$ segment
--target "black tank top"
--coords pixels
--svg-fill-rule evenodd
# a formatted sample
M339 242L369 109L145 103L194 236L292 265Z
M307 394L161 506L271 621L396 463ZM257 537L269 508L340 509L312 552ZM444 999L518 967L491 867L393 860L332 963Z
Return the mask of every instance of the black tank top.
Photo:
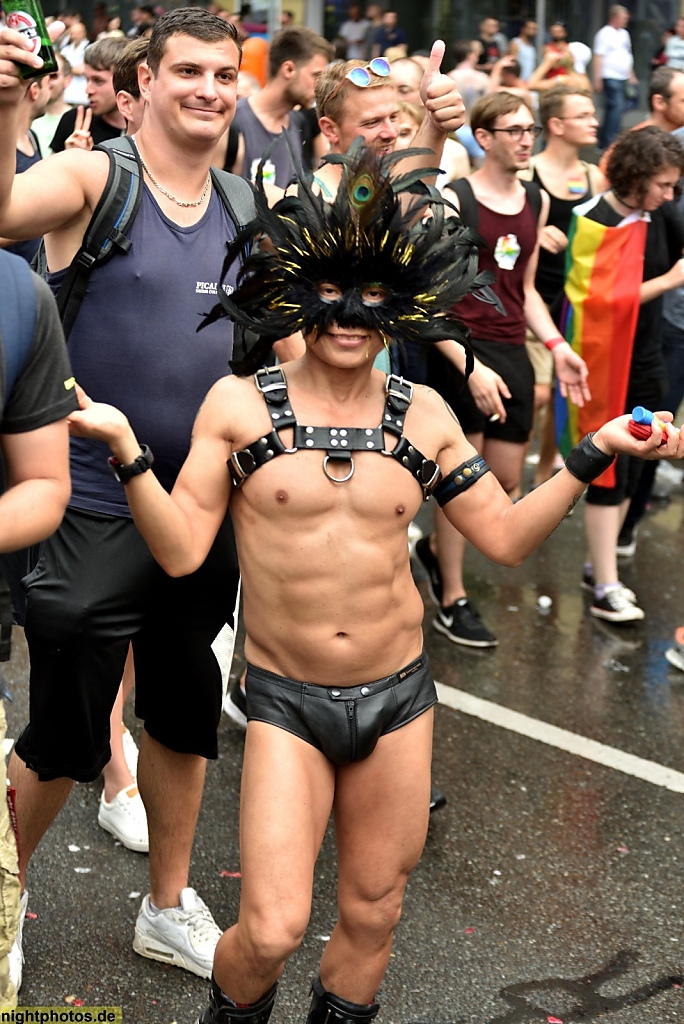
M558 253L550 253L540 246L535 284L546 305L551 306L563 288L565 273L565 251ZM593 194L589 172L585 170L587 183L587 189L583 195L575 196L571 199L559 199L546 189L550 199L550 205L547 224L559 228L567 237L574 207L590 198ZM532 178L541 188L545 187L535 167Z

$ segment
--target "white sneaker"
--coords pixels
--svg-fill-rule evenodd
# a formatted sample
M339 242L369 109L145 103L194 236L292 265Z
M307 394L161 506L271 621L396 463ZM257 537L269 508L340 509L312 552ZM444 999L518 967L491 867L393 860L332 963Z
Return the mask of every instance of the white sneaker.
M180 895L180 907L164 909L155 913L150 908L149 894L144 897L136 923L133 950L143 956L178 966L206 979L211 978L215 948L222 934L205 903L192 888L184 888Z
M8 958L9 978L18 994L22 984L23 967L24 959L22 941L24 925L28 902L28 892L26 889L21 897L20 904L20 913L17 932L13 945L8 954Z
M138 748L128 728L125 728L122 735L123 751L125 760L129 771L134 778L137 778Z
M103 790L98 811L98 824L112 835L127 848L136 852L149 853L148 827L145 809L140 795L135 785L120 791L111 802L106 802Z

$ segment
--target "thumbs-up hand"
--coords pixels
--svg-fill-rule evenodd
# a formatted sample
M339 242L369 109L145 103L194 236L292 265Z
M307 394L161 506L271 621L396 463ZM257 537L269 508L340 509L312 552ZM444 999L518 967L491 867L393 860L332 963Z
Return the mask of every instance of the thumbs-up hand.
M445 134L455 131L462 126L465 120L465 107L455 82L440 71L445 51L445 43L441 40L437 40L433 44L427 68L423 76L420 87L420 97L434 128Z

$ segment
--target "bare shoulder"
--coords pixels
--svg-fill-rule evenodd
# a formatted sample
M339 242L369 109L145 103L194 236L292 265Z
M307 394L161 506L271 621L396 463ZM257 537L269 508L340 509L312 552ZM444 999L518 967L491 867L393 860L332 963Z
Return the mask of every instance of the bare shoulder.
M219 379L208 392L201 409L202 423L210 432L218 432L231 441L243 443L246 434L254 433L253 427L259 424L260 414L263 414L264 404L256 388L252 377L239 377L235 375L228 375Z
M449 438L463 435L457 415L448 403L433 389L425 385L414 384L414 395L412 407L422 422L428 423L436 441L445 443Z

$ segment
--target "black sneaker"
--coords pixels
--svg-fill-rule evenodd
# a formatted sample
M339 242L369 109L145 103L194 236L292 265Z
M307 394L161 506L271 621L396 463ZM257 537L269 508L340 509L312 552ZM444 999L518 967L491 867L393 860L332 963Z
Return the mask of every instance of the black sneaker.
M240 685L240 675L234 681L224 700L223 707L224 712L242 729L246 729L247 725L247 709L246 696Z
M590 608L590 614L605 621L621 623L639 621L644 619L644 612L636 603L635 595L628 589L619 584L607 590L602 598L595 597Z
M429 811L431 813L444 807L447 803L447 799L444 793L434 786L431 786Z
M441 606L441 602L443 590L443 585L438 560L432 552L430 548L429 537L422 537L415 543L415 554L427 575L429 592L431 598L436 605Z
M472 647L492 647L497 646L499 642L496 636L486 628L476 608L465 597L458 600L448 608L441 608L439 613L433 621L433 627L453 642L462 645Z

